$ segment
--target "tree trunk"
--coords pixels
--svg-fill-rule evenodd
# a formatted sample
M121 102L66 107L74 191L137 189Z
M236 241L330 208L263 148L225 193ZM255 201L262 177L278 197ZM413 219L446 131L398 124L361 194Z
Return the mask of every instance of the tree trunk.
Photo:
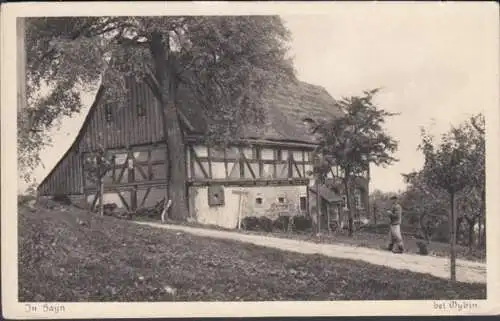
M320 181L319 174L316 181L316 204L317 212L316 210L317 220L316 218L317 226L317 233L318 235L321 231L320 221L321 215L321 206L320 187Z
M485 191L484 187L481 193L481 207L479 216L478 221L478 238L477 247L480 248L485 244L485 229L482 228L483 224L483 217L485 222Z
M346 195L346 201L348 209L348 235L351 236L353 235L353 208L351 203L350 182L349 178L347 174L349 172L345 171L344 170L346 176L344 179L344 187Z
M17 109L18 117L21 117L21 113L25 107L26 103L26 58L25 39L26 35L25 30L25 18L18 17L16 23L17 21L17 28L18 32L17 39L17 65L18 93Z
M460 226L465 217L461 216L456 219L457 221L455 229L456 239L457 244L460 244L462 240L463 239L459 238L460 234Z
M425 220L424 219L427 214L425 212L419 216L419 222L420 228L427 243L430 243L430 232L425 224Z
M374 204L373 209L373 215L374 225L377 225L377 208Z
M468 224L468 242L469 252L472 252L472 247L474 244L474 227L475 221L474 219L472 220L467 220Z
M104 206L103 201L104 191L104 187L103 176L101 176L99 180L99 215L102 216L104 215L103 206Z
M456 194L451 192L451 202L450 206L451 206L449 225L450 235L450 272L452 281L456 281L456 255L455 251L456 233L456 221L455 217L456 213Z
M188 203L186 185L187 181L186 162L186 152L184 138L179 119L176 107L178 83L176 72L176 60L175 54L171 53L168 45L169 41L168 37L163 38L163 34L156 32L151 36L151 43L150 47L155 66L156 77L159 87L160 94L159 101L162 112L163 127L165 138L167 158L166 170L167 180L167 198L172 200L172 204L169 210L170 217L176 220L186 220L188 215Z

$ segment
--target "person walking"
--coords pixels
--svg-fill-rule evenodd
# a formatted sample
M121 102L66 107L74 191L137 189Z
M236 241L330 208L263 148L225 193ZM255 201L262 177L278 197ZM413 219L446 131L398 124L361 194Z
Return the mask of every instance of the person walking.
M388 214L390 219L390 230L389 234L390 238L390 243L388 249L394 253L403 253L404 249L402 236L401 233L402 211L402 207L399 203L397 196L394 196L390 198L393 203L392 207Z

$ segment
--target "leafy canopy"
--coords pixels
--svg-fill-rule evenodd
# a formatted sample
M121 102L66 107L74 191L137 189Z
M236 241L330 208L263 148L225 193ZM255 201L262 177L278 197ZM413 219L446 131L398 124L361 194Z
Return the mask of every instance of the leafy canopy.
M471 118L458 126L452 126L449 132L442 135L438 141L424 129L422 129L422 142L418 147L424 153L425 160L422 172L427 183L433 187L440 188L446 191L450 194L454 194L468 188L475 188L482 192L484 190L485 178L485 152L484 129L484 117L480 114Z
M465 219L469 225L473 225L484 213L485 201L484 197L485 185L485 128L484 117L481 113L471 117L457 126L452 127L449 131L441 136L439 142L427 130L422 130L422 142L419 146L425 157L425 162L422 169L408 174L403 174L403 178L408 185L403 197L403 205L407 211L416 214L420 217L421 224L425 225L427 221L432 222L447 221L450 210L450 193L455 193L457 204L457 217Z
M379 108L373 102L373 97L380 89L375 89L370 91L365 91L363 96L355 97L348 97L336 102L337 107L342 111L342 116L329 119L316 121L313 131L317 136L318 145L316 153L321 156L322 162L319 172L323 172L331 166L341 166L346 176L361 174L367 170L370 163L386 166L398 160L391 155L397 151L398 142L387 133L383 127L387 118L396 115Z
M117 102L118 107L123 103L126 77L135 77L139 82L155 72L150 41L154 33L161 33L167 40L166 46L168 55L175 56L175 65L169 71L181 85L190 89L203 108L202 112L209 124L209 136L217 140L227 140L238 135L238 129L245 123L261 123L266 116L262 109L262 94L264 90L281 82L295 80L292 63L287 54L290 35L279 16L161 16L155 17L62 17L30 18L26 20L27 78L28 107L22 118L24 131L20 138L20 157L25 159L27 167L32 168L40 161L36 158L41 147L48 142L47 131L57 125L57 121L62 115L71 116L80 111L82 106L81 91L94 91L101 82L106 84L105 100ZM41 91L49 92L40 96Z

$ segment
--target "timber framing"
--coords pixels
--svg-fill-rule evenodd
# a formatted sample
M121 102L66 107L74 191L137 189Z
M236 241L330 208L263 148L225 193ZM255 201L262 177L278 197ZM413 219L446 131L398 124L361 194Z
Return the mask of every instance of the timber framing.
M129 211L144 206L158 190L168 189L166 170L166 147L162 126L154 98L148 91L136 84L129 84L131 89L124 108L109 111L111 115L106 114L107 103L104 99L105 87L101 85L78 134L70 147L41 183L38 189L39 195L54 195L58 194L83 195L93 210L100 199L96 183L88 179L88 171L92 166L89 161L100 146L106 146L106 152L113 157L113 165L104 176L104 192L112 194L119 199ZM193 188L209 186L247 187L270 186L306 186L311 184L312 154L316 146L310 134L300 127L300 113L315 114L319 118L333 108L329 104L334 98L311 85L302 85L306 91L301 87L293 87L289 95L278 94L272 106L281 110L269 118L271 125L267 124L266 134L260 135L256 131L242 139L232 141L226 146L217 146L208 144L195 106L190 104L178 108L179 117L184 134L187 179L186 188L188 195ZM341 178L342 174L338 167L331 167L328 178ZM302 98L295 101L290 100L298 91ZM282 121L277 120L276 116L288 118ZM369 171L365 178L369 179ZM322 95L323 99L316 100Z

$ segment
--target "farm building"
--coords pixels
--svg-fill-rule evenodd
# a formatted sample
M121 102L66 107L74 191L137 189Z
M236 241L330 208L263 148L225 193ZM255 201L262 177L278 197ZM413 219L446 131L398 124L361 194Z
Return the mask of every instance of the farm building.
M308 215L316 210L316 199L321 200L321 214L333 211L336 217L346 209L341 206L345 202L339 178L341 174L337 168L332 168L327 184L319 187L319 198L315 196L317 191L313 177L308 174L312 167L311 153L315 147L314 138L303 119L307 117L315 119L339 115L340 111L335 107L334 100L324 88L298 81L268 91L265 96L266 123L256 128L245 129L245 139L229 148L216 148L200 143L205 131L203 118L187 89L180 90L179 95L181 118L186 140L186 167L188 175L187 188L190 218L200 223L232 228L237 226L238 220L246 216L268 216L272 218L281 215ZM161 116L157 101L147 85L131 79L127 81L128 97L126 106L116 108L103 99L103 86L98 90L96 97L73 144L38 187L39 196L67 195L74 199L84 200L93 210L98 202L99 193L95 181L88 179L89 163L95 151L104 145L113 158L113 165L106 174L104 180L104 203L114 203L120 208L131 211L146 207L151 207L164 198L167 186L165 166L165 148ZM368 208L368 193L369 172L356 180L355 193L356 208L362 212Z

